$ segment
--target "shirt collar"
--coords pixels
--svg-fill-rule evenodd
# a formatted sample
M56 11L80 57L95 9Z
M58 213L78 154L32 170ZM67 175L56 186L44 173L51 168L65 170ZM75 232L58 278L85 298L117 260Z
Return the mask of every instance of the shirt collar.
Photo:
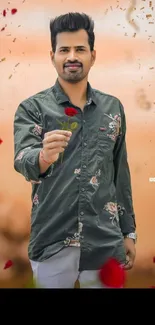
M53 87L53 91L55 96L58 103L61 104L67 102L69 102L70 101L67 95L66 95L59 82L58 79L57 79L54 86ZM87 105L89 105L93 102L96 106L96 98L93 88L91 87L89 81L87 84Z

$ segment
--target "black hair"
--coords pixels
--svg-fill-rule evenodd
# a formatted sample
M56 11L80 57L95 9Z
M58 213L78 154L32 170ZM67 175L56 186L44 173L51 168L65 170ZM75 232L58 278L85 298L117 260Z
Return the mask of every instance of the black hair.
M56 50L56 35L62 32L72 32L77 31L83 29L87 32L88 36L88 41L90 48L91 51L95 50L94 49L94 43L95 39L94 30L94 22L91 17L90 17L84 13L81 14L76 12L74 13L71 12L66 14L58 16L50 21L50 22L51 43L53 52L57 51Z

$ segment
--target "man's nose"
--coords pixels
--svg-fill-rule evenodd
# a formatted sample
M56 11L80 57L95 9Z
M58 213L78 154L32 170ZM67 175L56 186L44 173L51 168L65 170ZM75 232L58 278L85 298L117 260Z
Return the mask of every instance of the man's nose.
M77 60L77 57L75 51L70 51L68 54L68 59L69 61L73 61Z

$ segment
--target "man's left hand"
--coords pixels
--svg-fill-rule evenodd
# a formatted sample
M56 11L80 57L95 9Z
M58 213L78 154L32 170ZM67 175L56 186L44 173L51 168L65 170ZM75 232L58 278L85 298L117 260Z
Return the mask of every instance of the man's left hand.
M133 267L136 255L136 252L134 240L130 238L125 238L124 241L124 243L126 251L126 259L127 261L125 265L124 266L125 270L129 270Z

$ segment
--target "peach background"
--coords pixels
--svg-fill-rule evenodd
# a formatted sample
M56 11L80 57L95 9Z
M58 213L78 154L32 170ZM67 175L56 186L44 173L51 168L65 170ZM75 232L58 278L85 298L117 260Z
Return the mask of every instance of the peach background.
M130 1L102 0L60 0L38 0L12 1L10 5L4 0L0 0L0 13L5 9L17 8L18 12L12 16L9 10L6 17L0 16L0 29L7 24L6 29L0 33L0 60L5 57L5 61L0 62L0 74L1 78L0 91L0 138L4 141L0 146L0 287L9 286L22 286L31 274L27 256L27 249L31 203L30 199L31 187L22 176L16 173L13 168L13 118L18 105L22 100L35 93L51 86L55 81L57 75L51 64L49 55L50 43L49 20L54 16L71 11L83 11L92 16L95 22L97 61L90 74L89 79L93 87L116 96L121 100L125 108L127 123L127 141L129 161L131 170L134 204L136 215L138 237L136 262L133 271L129 273L128 287L136 286L142 287L155 284L155 267L152 260L155 253L155 218L154 214L155 208L155 183L149 181L149 177L155 177L155 133L154 129L155 121L155 93L153 87L155 80L155 71L154 67L155 55L155 31L154 24L155 12L149 5L149 1L138 1L131 18L139 25L139 31L135 30L133 26L129 24L126 18L127 9ZM144 92L144 99L150 102L150 108L140 107L138 98L141 88ZM3 267L7 259L14 259L18 264L12 268L4 271ZM151 14L150 19L145 16ZM154 0L151 6L155 4Z

